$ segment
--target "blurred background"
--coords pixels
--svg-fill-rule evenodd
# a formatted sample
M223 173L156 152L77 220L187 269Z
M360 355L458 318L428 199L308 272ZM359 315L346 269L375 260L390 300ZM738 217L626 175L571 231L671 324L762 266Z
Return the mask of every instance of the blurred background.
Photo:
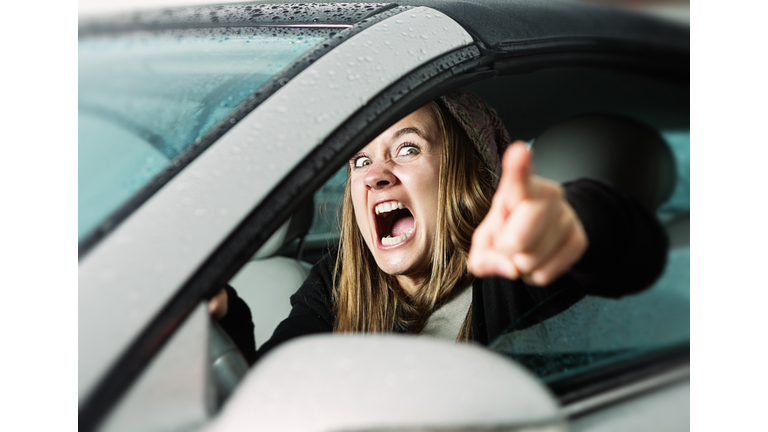
M84 16L115 13L137 10L201 4L224 3L211 0L78 0L78 12L80 16ZM634 10L638 12L649 14L689 25L690 21L690 0L581 0L589 3L593 3Z

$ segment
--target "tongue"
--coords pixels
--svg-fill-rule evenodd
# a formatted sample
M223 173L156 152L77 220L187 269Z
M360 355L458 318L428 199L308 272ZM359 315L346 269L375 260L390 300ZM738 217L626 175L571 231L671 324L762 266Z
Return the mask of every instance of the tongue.
M412 233L414 226L414 219L412 215L411 215L400 218L393 223L391 237L397 237L403 234Z

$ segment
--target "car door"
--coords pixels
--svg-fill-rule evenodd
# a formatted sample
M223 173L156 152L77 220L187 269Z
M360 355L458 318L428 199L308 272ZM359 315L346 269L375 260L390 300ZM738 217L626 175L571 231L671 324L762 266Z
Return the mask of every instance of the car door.
M516 14L513 6L501 11L471 7L461 2L424 7L373 5L354 6L351 19L334 21L328 6L297 6L306 15L292 15L291 6L276 6L281 15L270 15L271 6L213 7L191 10L164 18L162 13L138 21L151 27L164 20L178 27L200 15L213 22L247 26L288 25L327 26L326 39L299 57L291 67L277 74L199 137L200 141L151 183L129 206L123 208L81 249L79 301L79 395L81 426L92 429L127 398L127 392L139 378L155 381L148 373L162 351L176 345L175 338L199 343L195 349L181 342L179 351L203 358L208 353L198 337L183 338L184 332L207 332L200 303L233 276L282 223L355 152L394 121L442 93L474 83L479 86L498 75L522 77L533 71L551 72L567 66L612 71L636 67L631 73L680 81L680 65L687 61L687 52L675 43L644 46L642 31L628 40L610 33L590 34L579 20L563 19L577 38L560 38L551 28L531 33L531 28L483 24ZM199 408L187 424L203 421L211 412L204 387L192 399ZM510 128L527 140L554 120L536 117L520 125L531 125L529 130ZM651 21L619 16L628 23L676 34L676 30ZM530 10L533 18L555 12L544 6ZM200 371L198 389L208 384ZM522 98L521 106L532 103L536 98ZM601 19L609 22L613 17L605 14Z
M382 15L356 26L350 23L376 11L380 5L354 5L348 15L314 6L305 6L310 31L318 27L311 20L337 13L336 22L327 23L324 42L298 58L293 66L269 79L264 88L245 96L239 106L199 133L188 149L182 149L167 167L82 239L79 272L79 392L81 427L94 428L134 382L155 356L184 321L184 328L175 334L183 340L186 330L200 332L200 301L220 287L310 193L316 179L330 176L329 161L340 160L349 150L340 139L328 145L329 136L355 112L404 75L428 61L470 45L473 40L458 24L436 11L423 8L388 8ZM155 16L126 29L135 31L129 44L157 44L157 33L169 33L165 45L193 36L178 33L190 26L172 14L166 19L167 28L156 29ZM208 405L203 377L199 375L192 424L199 422ZM235 27L232 33L215 28L210 32L216 40L250 43L248 31ZM422 39L420 33L403 34L416 23L423 30L444 32L439 39ZM180 349L199 359L207 353L198 342L206 338L190 338L199 345ZM246 8L235 8L230 17L244 21L259 15ZM269 27L267 32L298 41L307 36ZM116 27L110 25L105 34L96 23L91 25L97 44ZM276 16L292 21L299 15L291 13L262 18L274 26ZM391 18L407 10L409 21ZM202 10L228 15L216 7Z

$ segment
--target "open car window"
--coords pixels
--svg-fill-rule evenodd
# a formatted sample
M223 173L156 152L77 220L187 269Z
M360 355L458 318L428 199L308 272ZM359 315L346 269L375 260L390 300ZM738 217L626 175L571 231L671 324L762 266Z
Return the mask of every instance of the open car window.
M690 255L689 232L690 192L690 135L688 130L671 130L660 133L672 150L676 164L677 178L675 188L670 198L660 206L657 216L666 228L670 238L670 247L664 272L652 287L638 294L616 299L587 296L566 310L555 315L550 311L568 292L562 291L545 300L511 325L506 331L490 344L490 348L515 359L528 368L551 386L582 376L599 375L600 371L613 370L619 365L645 358L669 357L670 353L687 353L690 340Z

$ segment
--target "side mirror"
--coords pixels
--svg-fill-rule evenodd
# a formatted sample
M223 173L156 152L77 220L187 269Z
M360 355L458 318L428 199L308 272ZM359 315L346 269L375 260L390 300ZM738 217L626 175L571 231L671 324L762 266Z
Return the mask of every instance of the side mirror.
M534 375L511 360L481 347L406 335L316 335L296 339L276 349L266 356L251 370L210 426L210 431L255 430L347 431L356 430L421 430L490 429L567 431L565 417L553 395Z

